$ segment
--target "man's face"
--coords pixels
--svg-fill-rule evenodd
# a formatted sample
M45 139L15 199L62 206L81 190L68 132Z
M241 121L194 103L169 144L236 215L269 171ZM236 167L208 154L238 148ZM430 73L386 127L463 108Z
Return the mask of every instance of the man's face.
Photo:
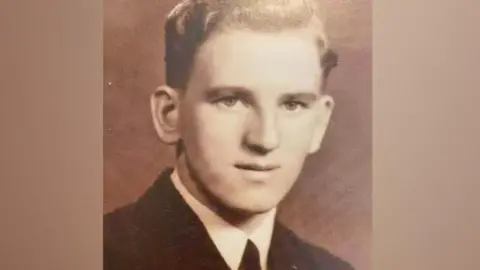
M321 68L319 64L319 52L313 37L301 31L274 33L264 33L245 30L231 30L214 35L199 49L188 87L181 99L179 116L180 134L188 162L204 192L227 208L254 213L264 212L276 206L286 194L297 179L307 155L317 150L330 114L325 108L320 91L321 79Z

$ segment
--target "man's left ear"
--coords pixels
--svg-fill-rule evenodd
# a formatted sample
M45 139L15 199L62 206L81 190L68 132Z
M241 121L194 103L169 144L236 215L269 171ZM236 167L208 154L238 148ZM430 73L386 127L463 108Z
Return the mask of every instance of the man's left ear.
M310 149L309 150L309 154L313 154L319 150L327 129L333 111L334 105L334 101L332 97L328 95L322 95L319 102L319 110L317 118L314 129L313 135L311 139Z

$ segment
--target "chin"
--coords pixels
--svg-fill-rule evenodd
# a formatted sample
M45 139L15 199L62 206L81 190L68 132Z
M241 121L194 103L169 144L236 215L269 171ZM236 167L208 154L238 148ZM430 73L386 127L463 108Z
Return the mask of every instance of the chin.
M245 214L249 215L253 215L265 213L271 210L276 207L278 203L277 200L265 200L265 198L260 199L262 200L251 198L245 198L247 199L243 199L241 202L235 203L233 202L228 205L230 205L230 209L236 212Z

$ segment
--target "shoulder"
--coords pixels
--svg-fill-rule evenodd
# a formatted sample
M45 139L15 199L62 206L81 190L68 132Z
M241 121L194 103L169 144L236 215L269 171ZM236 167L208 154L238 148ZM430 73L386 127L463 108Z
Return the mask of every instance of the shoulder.
M152 226L158 231L163 222L162 218L168 207L168 203L161 201L167 196L161 192L167 189L165 186L170 181L164 181L165 176L163 173L144 193L131 203L115 209L103 215L103 220L104 246L110 246L125 249L132 248L132 244L137 243L142 234L146 234L153 233Z
M353 266L339 257L331 253L325 249L320 247L316 247L309 244L305 243L306 249L311 255L315 265L327 265L326 269L335 270L354 270Z
M135 257L133 252L135 249L133 245L135 236L135 226L132 221L132 214L133 205L128 205L108 213L103 216L103 252L104 268L105 270L114 269L132 269Z
M295 249L295 253L297 258L301 258L301 260L307 269L317 269L340 270L354 270L354 268L347 262L341 258L327 250L326 248L315 246L301 239L292 231L282 225L282 229L284 236L290 244L291 247Z
M104 215L103 218L103 230L104 244L117 244L117 245L126 240L134 234L133 211L134 205L132 204L117 209Z

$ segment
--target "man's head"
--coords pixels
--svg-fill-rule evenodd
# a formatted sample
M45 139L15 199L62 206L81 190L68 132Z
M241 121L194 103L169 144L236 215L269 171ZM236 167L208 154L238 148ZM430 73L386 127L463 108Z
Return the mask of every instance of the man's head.
M188 171L188 175L183 177L188 189L200 200L207 204L244 213L260 213L275 207L286 194L297 179L307 155L316 152L319 148L333 108L333 100L323 92L327 75L335 62L335 57L328 48L328 44L313 0L191 0L183 2L174 9L167 20L166 29L166 56L167 86L160 87L152 97L152 111L157 132L165 143L180 144L179 166Z

